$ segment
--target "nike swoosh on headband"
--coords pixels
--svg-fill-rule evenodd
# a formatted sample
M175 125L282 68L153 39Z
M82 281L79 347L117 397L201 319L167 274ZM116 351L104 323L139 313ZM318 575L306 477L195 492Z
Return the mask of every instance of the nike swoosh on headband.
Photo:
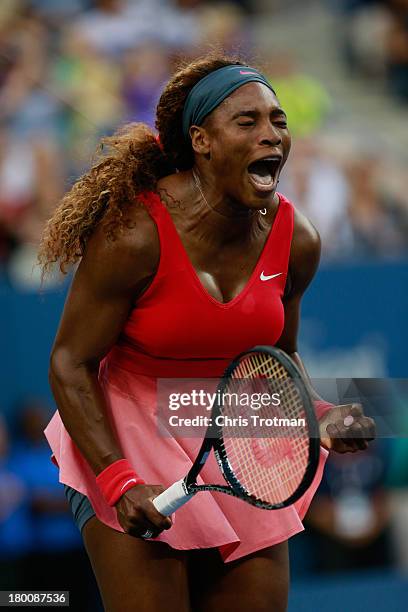
M279 276L283 274L282 272L271 275L265 275L263 270L259 278L263 281L266 281L274 278Z

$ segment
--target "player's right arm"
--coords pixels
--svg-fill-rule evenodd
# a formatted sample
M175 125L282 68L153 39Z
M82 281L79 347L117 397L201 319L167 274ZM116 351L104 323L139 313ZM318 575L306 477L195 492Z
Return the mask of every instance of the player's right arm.
M89 241L84 255L76 272L64 309L51 355L49 377L52 390L63 422L68 432L96 475L113 462L124 456L106 417L105 398L98 381L99 363L115 343L137 298L151 282L156 272L160 255L159 241L155 224L144 209L136 207L131 213L131 228L127 228L113 241L108 241L102 226L97 227ZM139 485L123 496L116 507L123 515L120 521L125 530L138 536L146 527L144 511L156 528L155 533L170 526L172 522L160 516L149 501L146 511L145 497L154 497L161 488ZM133 508L141 503L143 507L134 515ZM124 497L133 499L133 503L125 504ZM121 507L126 506L122 513Z

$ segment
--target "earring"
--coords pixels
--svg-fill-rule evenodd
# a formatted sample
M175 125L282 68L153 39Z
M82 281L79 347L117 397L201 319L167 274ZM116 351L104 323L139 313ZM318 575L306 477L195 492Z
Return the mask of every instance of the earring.
M267 209L265 208L263 210L262 208L259 212L261 213L259 214L266 215L267 213Z

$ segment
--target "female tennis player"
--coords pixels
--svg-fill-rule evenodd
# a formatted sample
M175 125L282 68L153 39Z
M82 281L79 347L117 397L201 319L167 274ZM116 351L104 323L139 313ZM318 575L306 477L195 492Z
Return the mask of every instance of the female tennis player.
M259 344L281 347L305 371L296 350L300 300L318 265L320 248L319 235L307 219L276 189L280 173L290 151L290 140L286 116L269 81L256 69L229 57L211 55L183 67L168 81L157 106L157 136L141 124L131 125L104 141L106 153L65 197L46 226L39 257L45 268L57 260L63 268L79 261L51 356L50 381L59 410L45 431L98 582L105 607L109 612L178 610L285 611L287 604L289 575L287 539L302 530L302 520L319 483L328 450L351 452L365 448L374 435L374 425L358 405L332 406L315 396L322 442L319 468L311 486L295 505L268 512L222 494L200 493L176 512L174 521L156 511L151 499L187 473L202 440L158 436L155 407L156 380L161 377L219 377L235 354ZM219 471L215 462L208 459L201 473L204 482L214 482Z

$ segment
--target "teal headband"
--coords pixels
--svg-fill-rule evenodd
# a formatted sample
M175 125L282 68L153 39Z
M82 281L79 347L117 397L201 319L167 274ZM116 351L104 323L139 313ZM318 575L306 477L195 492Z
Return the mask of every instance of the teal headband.
M259 82L265 85L274 93L275 93L271 85L265 77L257 70L250 67L239 65L229 65L216 70L212 72L200 80L192 89L187 97L184 107L182 124L184 137L188 138L190 125L195 125L200 126L207 115L210 113L218 106L234 91L245 84L251 82Z

